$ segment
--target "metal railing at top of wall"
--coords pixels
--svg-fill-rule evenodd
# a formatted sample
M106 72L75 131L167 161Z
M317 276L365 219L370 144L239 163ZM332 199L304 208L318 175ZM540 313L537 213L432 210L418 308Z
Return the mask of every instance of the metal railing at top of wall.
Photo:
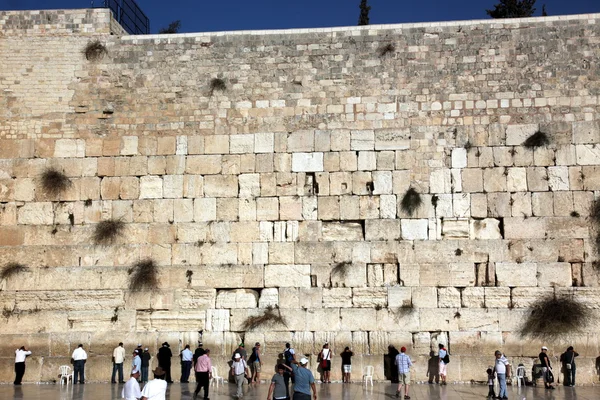
M111 11L116 21L129 33L134 35L141 34L150 34L150 23L149 19L134 0L92 0L91 2L92 8L109 8Z

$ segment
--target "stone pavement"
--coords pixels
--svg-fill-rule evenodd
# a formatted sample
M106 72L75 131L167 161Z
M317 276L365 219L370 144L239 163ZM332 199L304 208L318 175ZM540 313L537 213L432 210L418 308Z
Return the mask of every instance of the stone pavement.
M43 385L27 384L17 388L12 385L0 385L0 399L53 400L95 400L120 399L122 385L112 385L104 383L99 384L71 385L67 387L58 385ZM338 383L327 385L317 384L319 399L370 400L395 399L395 386L388 383L376 383L373 388L367 388L357 383L346 385ZM411 400L433 399L438 400L453 400L484 399L488 390L487 386L481 385L462 384L450 385L443 387L436 385L419 384L411 386ZM539 388L526 387L521 389L509 387L509 400L537 399L556 400L561 399L584 400L598 399L600 395L600 387L589 386L570 388L559 386L557 390L549 391ZM167 399L174 400L186 400L191 399L195 384L174 384L169 387ZM215 400L234 399L235 385L226 384L216 389L211 388L210 399ZM266 399L268 389L268 385L264 383L255 387L244 387L245 393L244 400Z

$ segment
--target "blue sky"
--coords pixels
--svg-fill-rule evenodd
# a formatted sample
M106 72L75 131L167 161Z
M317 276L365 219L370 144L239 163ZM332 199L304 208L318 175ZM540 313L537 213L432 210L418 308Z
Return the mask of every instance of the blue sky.
M152 33L178 19L182 22L181 32L195 32L254 29L307 28L314 27L350 26L357 24L360 0L304 0L300 1L282 0L138 0L137 2L150 19ZM402 0L369 0L371 24L480 19L488 18L485 12L485 8L492 8L499 0L420 0L416 1ZM549 15L574 14L600 12L600 0L537 0L537 15L541 14L542 5L546 4ZM85 8L90 6L92 0L0 0L0 10L35 9ZM102 0L95 0L96 4L102 4Z

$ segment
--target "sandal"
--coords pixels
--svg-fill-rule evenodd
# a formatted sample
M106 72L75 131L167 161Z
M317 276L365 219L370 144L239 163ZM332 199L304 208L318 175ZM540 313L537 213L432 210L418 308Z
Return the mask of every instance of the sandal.
M410 396L406 395L405 394L404 399L406 400L410 399Z

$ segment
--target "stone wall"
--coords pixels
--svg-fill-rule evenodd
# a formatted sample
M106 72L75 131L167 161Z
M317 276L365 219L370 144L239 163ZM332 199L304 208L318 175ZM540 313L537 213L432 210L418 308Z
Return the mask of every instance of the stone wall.
M347 345L355 350L355 377L367 365L375 365L376 378L384 379L383 357L389 343L406 347L416 362L415 380L425 380L429 353L440 342L450 345L450 381L484 380L495 349L502 349L515 365L522 361L529 369L542 344L517 333L533 301L546 293L569 293L590 308L593 316L589 325L547 344L555 357L572 343L579 352L579 382L597 381L600 282L592 263L597 259L588 211L600 188L600 97L600 15L319 29L138 36L110 35L113 22L104 10L0 13L0 260L25 264L29 269L1 282L0 381L12 380L13 350L24 343L34 351L25 379L32 381L51 381L76 345L83 342L91 355L87 370L90 380L109 380L111 349L122 340L128 349L140 342L154 354L162 341L169 340L175 352L201 338L222 371L237 342L262 342L268 372L287 341L310 356L314 371L319 347L328 340L337 355ZM159 289L134 293L128 288L132 264L150 257L158 264ZM97 223L111 218L125 221L125 235L110 245L94 245L92 238ZM51 166L64 172L73 184L55 197L41 190L41 173ZM286 321L243 331L248 317L262 315L271 305ZM106 46L107 54L100 61L87 61L83 49L96 38ZM538 130L549 135L550 145L529 149L522 143ZM411 215L401 204L410 187L420 194L421 204ZM58 22L65 13L74 19L47 29L37 14ZM334 357L333 378L340 378L340 358Z

